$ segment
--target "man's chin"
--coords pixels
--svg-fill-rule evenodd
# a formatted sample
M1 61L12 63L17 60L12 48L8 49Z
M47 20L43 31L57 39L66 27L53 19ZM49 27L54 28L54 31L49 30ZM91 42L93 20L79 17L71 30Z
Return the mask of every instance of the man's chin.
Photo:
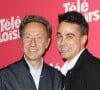
M26 58L30 61L34 61L36 58L35 57L27 56Z
M61 55L63 59L67 59L67 57L65 55Z

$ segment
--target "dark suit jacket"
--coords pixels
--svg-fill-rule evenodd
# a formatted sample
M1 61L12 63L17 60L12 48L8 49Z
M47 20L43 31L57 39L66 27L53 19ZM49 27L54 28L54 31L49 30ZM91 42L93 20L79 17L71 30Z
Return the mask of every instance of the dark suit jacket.
M81 55L78 60L78 61L73 69L70 70L67 74L65 81L65 87L66 89L64 90L100 90L100 60L90 54L87 49L81 54Z
M10 65L7 67L0 70L0 90L37 90L33 79L29 71L28 65L26 63L23 57L21 60L11 65ZM43 68L40 78L39 86L39 90L62 90L62 79L63 77L60 72L52 67L48 66L47 64L43 63Z

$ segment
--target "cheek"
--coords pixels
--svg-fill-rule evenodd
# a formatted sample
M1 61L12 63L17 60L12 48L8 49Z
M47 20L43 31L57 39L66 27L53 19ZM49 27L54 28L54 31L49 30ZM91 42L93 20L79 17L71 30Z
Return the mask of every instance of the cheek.
M71 40L69 40L70 43L74 45L78 45L81 41L80 38L75 38Z
M27 41L23 41L22 44L23 49L24 48L28 46L29 46L29 42Z
M77 41L72 44L75 51L76 49L76 51L79 50L81 47L81 42L79 41Z
M57 41L57 46L59 50L60 47L60 42Z
M61 43L61 40L59 38L57 41L57 42L58 47Z
M46 46L46 42L42 41L38 41L40 42L36 42L36 46L38 47L45 48Z

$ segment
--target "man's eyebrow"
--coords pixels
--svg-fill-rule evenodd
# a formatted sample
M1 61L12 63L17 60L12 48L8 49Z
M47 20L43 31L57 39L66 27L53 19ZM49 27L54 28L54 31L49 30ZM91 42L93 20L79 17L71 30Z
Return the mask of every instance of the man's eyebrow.
M70 35L74 36L76 35L72 33L68 33L65 35ZM62 33L58 32L57 31L57 35L60 35Z
M57 35L62 33L58 32L57 31Z
M70 35L74 36L76 35L72 33L68 33L65 35Z

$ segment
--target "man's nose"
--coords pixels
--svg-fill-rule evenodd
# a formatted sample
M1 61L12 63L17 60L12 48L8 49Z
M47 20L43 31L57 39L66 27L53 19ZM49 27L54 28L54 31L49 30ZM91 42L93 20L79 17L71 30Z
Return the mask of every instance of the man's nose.
M67 42L67 41L66 37L63 37L61 41L61 45L65 45Z
M31 46L35 46L36 44L36 42L35 38L32 38L31 40L31 44L30 42Z

